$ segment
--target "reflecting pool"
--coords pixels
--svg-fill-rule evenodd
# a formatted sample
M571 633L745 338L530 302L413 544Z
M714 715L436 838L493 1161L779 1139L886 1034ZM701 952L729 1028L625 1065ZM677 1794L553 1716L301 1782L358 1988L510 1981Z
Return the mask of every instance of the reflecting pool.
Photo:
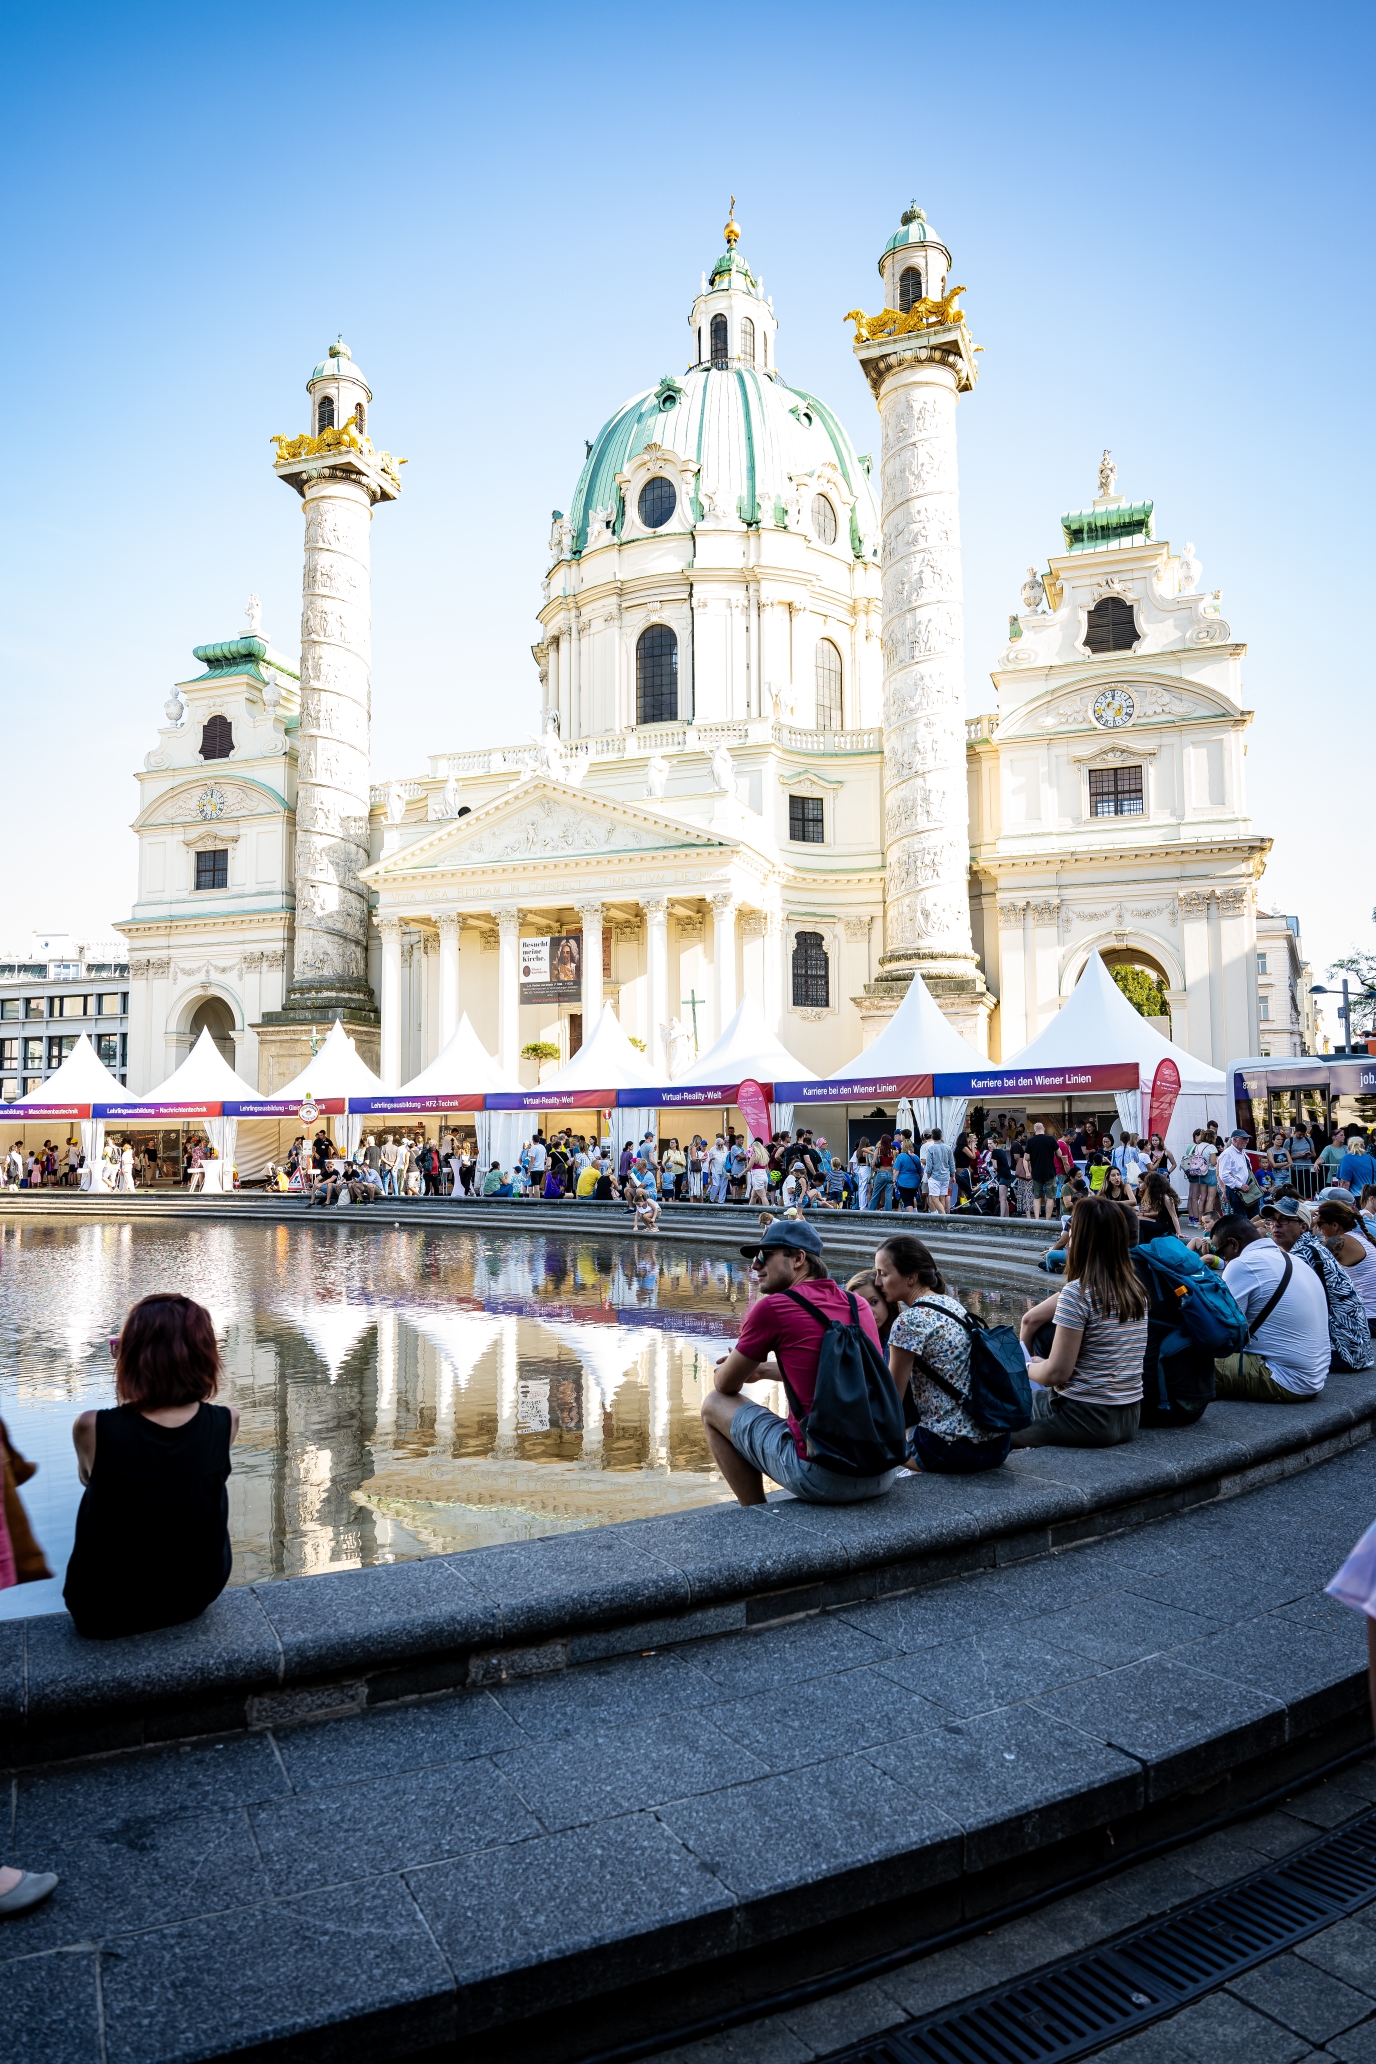
M229 1500L235 1584L394 1561L729 1500L703 1438L698 1408L714 1364L735 1336L752 1291L740 1257L645 1240L306 1223L6 1223L0 1218L0 1411L16 1447L41 1466L21 1494L55 1578L0 1592L0 1618L57 1609L80 1493L69 1429L76 1411L114 1403L109 1339L136 1298L156 1289L179 1290L209 1307L221 1338L225 1375L220 1398L241 1411ZM993 1319L1010 1319L1028 1300L1013 1292L962 1292L969 1307ZM785 1403L770 1385L750 1393L780 1412Z

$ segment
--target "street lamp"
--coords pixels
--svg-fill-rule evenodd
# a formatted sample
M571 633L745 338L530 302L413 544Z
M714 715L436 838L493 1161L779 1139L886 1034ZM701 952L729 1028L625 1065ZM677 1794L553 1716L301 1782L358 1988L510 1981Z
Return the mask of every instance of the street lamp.
M1350 1017L1352 999L1349 982L1345 977L1341 986L1342 1003L1337 1008L1337 1013L1342 1021L1344 1029L1344 1044L1338 1051L1349 1054L1352 1050L1352 1039ZM1337 995L1339 991L1320 985L1312 985L1309 992L1311 996ZM1355 1002L1369 1001L1376 1002L1376 990L1364 989L1356 995Z

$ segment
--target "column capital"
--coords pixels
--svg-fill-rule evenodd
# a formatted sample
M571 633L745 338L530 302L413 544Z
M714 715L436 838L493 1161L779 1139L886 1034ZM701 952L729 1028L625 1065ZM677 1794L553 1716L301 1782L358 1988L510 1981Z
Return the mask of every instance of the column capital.
M715 916L720 919L733 914L740 908L740 901L730 890L714 892L707 897Z
M668 899L666 895L644 895L637 898L639 906L646 914L650 921L666 919Z
M398 941L403 927L403 922L399 917L375 915L373 921L376 928L386 941Z
M574 906L578 914L586 922L601 923L604 915L604 903L600 900L591 900L584 902L579 902Z
M456 913L441 913L434 919L441 940L456 938L462 929L463 917Z
M517 936L521 917L520 911L515 908L497 908L492 912L497 921L499 932L503 939Z

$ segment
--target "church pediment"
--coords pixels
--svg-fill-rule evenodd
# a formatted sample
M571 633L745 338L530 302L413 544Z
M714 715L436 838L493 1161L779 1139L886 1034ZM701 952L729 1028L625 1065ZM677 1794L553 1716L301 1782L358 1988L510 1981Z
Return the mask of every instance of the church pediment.
M1122 677L1084 677L1019 706L997 730L997 742L1075 730L1122 729L1125 717L1129 725L1144 721L1157 723L1204 718L1231 717L1238 714L1223 697L1200 690L1197 684L1183 685L1125 673ZM1111 725L1104 724L1105 711L1113 718Z
M207 822L282 811L287 807L282 796L258 783L220 774L212 765L196 772L195 779L157 797L135 821L135 830L203 821Z
M729 849L735 842L713 837L658 812L586 794L568 784L538 778L524 783L465 818L453 821L367 870L365 878L378 887L427 875L463 869L519 865L532 860L621 858L689 850Z

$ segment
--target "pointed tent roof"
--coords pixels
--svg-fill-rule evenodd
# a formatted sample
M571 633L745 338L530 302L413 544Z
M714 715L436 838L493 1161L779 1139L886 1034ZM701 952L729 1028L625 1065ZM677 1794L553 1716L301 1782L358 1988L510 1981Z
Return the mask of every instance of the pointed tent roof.
M1224 1073L1158 1034L1124 997L1098 952L1092 952L1076 987L1059 1012L1029 1044L1002 1064L1006 1069L1053 1068L1137 1060L1144 1084L1149 1084L1160 1061L1169 1058L1178 1066L1183 1093L1222 1094L1226 1079Z
M748 1078L767 1083L778 1081L816 1081L816 1074L797 1060L769 1029L753 999L747 995L716 1043L673 1083L676 1090L697 1085L707 1086L737 1083Z
M402 1095L443 1095L449 1092L519 1093L523 1087L520 1082L501 1068L479 1039L465 1012L454 1034L434 1059L397 1094Z
M346 1032L340 1019L336 1018L325 1040L304 1069L290 1082L273 1093L275 1100L299 1101L309 1094L317 1097L370 1096L385 1094L383 1082L358 1054L355 1042Z
M188 1055L165 1081L136 1101L151 1103L258 1101L260 1092L242 1079L222 1056L207 1026L202 1032ZM122 1092L122 1099L129 1102L128 1092Z
M915 975L896 1013L872 1044L825 1079L842 1083L876 1077L934 1073L966 1073L989 1067L987 1056L981 1055L956 1030L931 995L920 975Z
M99 1059L88 1035L82 1033L77 1039L72 1051L53 1074L35 1088L4 1108L61 1103L119 1103L131 1101L128 1091Z
M648 1088L654 1083L654 1076L646 1057L633 1046L620 1024L612 1005L607 1002L591 1035L565 1066L539 1084L541 1090L556 1091L610 1088L621 1089Z

